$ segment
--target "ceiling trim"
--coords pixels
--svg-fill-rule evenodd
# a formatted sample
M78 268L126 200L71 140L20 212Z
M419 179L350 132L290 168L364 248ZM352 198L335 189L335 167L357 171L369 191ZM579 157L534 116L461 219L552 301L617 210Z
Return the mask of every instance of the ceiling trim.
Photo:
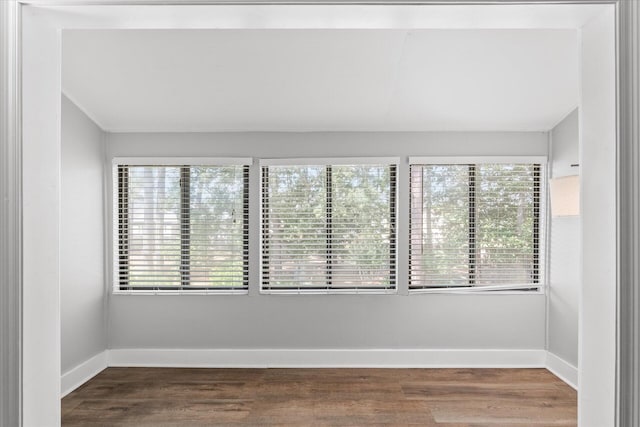
M570 5L593 4L617 4L619 0L449 0L403 0L399 1L379 0L349 0L345 1L333 0L293 0L289 1L283 0L277 1L259 0L133 0L17 0L20 4L29 5L66 6L85 6L124 5L128 6L145 5L177 5L181 6L198 5L235 5L239 6L272 5L326 5L330 6L351 5L374 5L395 6L418 5L502 5L506 4L525 5L564 4Z

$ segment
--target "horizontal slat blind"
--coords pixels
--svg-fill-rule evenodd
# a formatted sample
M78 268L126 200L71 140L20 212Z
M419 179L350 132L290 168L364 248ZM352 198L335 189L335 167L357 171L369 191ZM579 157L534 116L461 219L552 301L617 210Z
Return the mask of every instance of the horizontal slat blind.
M396 239L395 232L396 200L395 194L396 165L308 165L298 166L289 164L262 166L262 290L271 291L391 290L395 288Z
M245 165L192 166L117 165L118 197L118 289L122 291L205 290L241 290L248 288L248 181L249 167Z
M543 208L542 166L538 164L477 163L473 164L412 164L410 168L410 290L449 288L483 288L494 290L509 289L538 289L543 277Z
M411 183L410 236L410 287L436 286L465 286L469 284L469 209L470 203L468 195L469 187L469 167L465 165L411 165L410 170Z

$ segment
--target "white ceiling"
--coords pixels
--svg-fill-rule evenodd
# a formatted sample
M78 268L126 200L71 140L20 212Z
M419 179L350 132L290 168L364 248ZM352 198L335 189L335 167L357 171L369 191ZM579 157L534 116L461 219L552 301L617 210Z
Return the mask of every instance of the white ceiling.
M578 104L578 42L576 29L548 29L308 30L71 30L63 34L63 91L102 127L110 131L321 131L548 130Z

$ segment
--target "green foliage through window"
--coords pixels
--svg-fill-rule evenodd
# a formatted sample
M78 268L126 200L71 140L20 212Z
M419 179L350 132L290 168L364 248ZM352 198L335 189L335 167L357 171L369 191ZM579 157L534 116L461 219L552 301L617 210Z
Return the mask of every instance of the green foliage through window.
M395 165L334 165L330 166L275 166L263 167L263 194L262 217L263 225L262 258L263 289L394 289L396 284L395 271Z
M451 164L411 165L410 176L410 289L524 285L532 284L534 289L540 282L540 267L541 166L537 164Z
M246 289L248 285L248 166L237 165L223 166L152 166L120 165L118 169L118 270L120 290L191 290Z

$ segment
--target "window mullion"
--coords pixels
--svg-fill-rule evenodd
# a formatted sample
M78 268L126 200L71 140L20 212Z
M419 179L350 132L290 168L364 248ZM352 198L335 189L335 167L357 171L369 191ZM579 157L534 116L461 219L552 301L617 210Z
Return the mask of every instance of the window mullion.
M118 254L119 262L118 266L119 286L119 290L128 290L129 282L129 170L128 166L120 166L118 169L118 200L119 204L118 209L118 227L119 243Z
M540 231L540 194L541 172L541 168L540 164L534 164L533 169L534 173L533 180L533 251L533 283L539 283L539 279L540 249L539 245Z
M242 239L243 249L243 284L248 290L249 282L249 166L243 166L242 170L243 178L243 208L242 212L243 218L243 235Z
M269 286L270 278L269 270L270 256L270 230L269 199L269 167L267 166L262 167L262 185L261 189L262 193L262 250L261 254L262 266L262 286Z
M389 274L390 279L389 286L396 286L396 259L397 255L396 246L396 166L392 164L389 168L390 197L389 198L390 219L389 226L389 248L390 252L389 257L390 257Z
M191 212L190 166L182 166L180 169L180 187L181 191L180 206L180 214L181 260L180 264L181 280L181 287L188 287L190 284L190 241L191 227L190 220Z
M333 283L333 246L332 237L333 232L332 217L333 204L332 203L333 192L332 183L332 166L326 166L325 173L325 192L326 202L325 206L326 222L326 274L327 288L330 288Z
M469 272L469 284L473 286L476 282L477 269L476 258L477 253L476 236L477 211L476 202L476 165L470 164L468 167L468 199L469 203L468 212L469 231L468 238L469 246L468 250Z

